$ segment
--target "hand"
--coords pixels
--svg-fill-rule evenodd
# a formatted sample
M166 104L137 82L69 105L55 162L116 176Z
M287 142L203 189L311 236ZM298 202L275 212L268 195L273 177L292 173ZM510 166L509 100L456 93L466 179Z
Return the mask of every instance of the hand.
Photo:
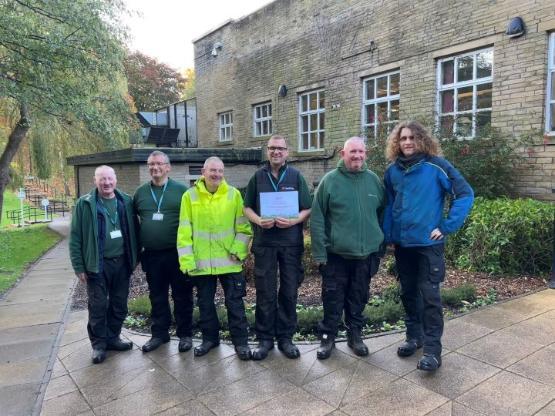
M443 239L443 235L439 229L437 228L436 228L431 232L430 239L433 240L439 240Z
M274 226L275 222L276 221L272 218L264 218L260 217L258 225L263 228L266 229L272 228Z
M280 217L278 217L275 219L276 225L278 228L288 228L294 225L295 225L295 223L293 219L289 219Z
M85 272L80 272L82 273L76 273L77 276L82 283L86 283L87 281L87 276Z

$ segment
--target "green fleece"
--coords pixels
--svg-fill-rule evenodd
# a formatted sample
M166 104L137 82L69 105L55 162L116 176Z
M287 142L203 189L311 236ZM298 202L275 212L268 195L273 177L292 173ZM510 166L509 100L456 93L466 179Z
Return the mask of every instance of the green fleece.
M79 198L73 210L70 234L69 251L73 268L76 273L86 272L99 273L98 227L97 218L96 198L97 190L93 189L91 192ZM124 202L129 230L130 261L133 270L137 263L138 248L137 243L138 239L136 235L135 228L136 219L133 211L132 200L130 196L116 189L115 191L117 198Z
M377 175L368 169L365 162L361 171L351 172L346 169L344 162L340 159L336 169L326 174L322 179L319 185L313 202L311 216L311 244L314 260L319 263L327 263L327 253L331 252L349 259L366 258L370 253L378 252L384 236L380 226L380 217L385 204L384 187Z

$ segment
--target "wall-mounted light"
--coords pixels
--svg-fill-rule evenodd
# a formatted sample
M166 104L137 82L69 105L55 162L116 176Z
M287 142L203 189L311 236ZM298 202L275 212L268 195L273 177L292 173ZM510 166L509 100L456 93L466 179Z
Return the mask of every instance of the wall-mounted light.
M278 95L281 97L285 97L287 94L287 89L286 85L282 84L278 86Z
M216 57L223 46L221 42L215 42L212 49L211 54L214 57Z
M513 17L509 22L507 27L506 34L510 38L516 38L521 36L526 33L525 32L525 25L522 18L520 17Z

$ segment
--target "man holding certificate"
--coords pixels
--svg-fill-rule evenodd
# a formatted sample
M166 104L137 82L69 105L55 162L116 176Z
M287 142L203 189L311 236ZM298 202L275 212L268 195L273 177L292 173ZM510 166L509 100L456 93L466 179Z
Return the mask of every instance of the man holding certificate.
M288 153L286 140L283 136L275 135L269 139L267 146L267 156L268 160L264 166L256 172L249 182L246 192L244 213L254 225L254 237L252 248L255 260L256 297L255 328L259 344L252 354L253 360L263 360L274 346L274 337L278 342L278 348L289 358L298 358L300 354L299 350L291 341L297 325L296 306L298 289L304 277L302 262L302 255L304 250L303 237L303 223L310 215L311 199L306 181L300 172L286 163ZM278 265L280 282L278 294L277 283Z
M352 137L345 142L337 168L325 175L320 182L314 198L311 221L311 235L313 258L319 265L322 278L322 296L324 316L318 326L321 339L321 345L317 352L317 359L326 359L330 356L341 320L344 312L348 338L348 345L357 356L368 356L368 349L361 339L361 332L364 321L362 313L369 299L369 286L371 277L376 273L379 265L378 253L383 241L379 218L385 204L384 187L378 176L366 167L366 147L362 138Z

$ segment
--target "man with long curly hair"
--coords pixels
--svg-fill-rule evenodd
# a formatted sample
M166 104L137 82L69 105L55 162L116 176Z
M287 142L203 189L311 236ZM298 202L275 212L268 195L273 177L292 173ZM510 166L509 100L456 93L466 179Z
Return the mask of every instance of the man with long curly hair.
M443 312L440 295L440 283L444 280L445 270L444 250L445 236L459 230L471 209L474 198L473 191L461 174L441 154L441 146L421 124L415 121L407 121L397 125L388 138L386 146L386 158L392 162L385 172L384 182L387 200L383 225L386 244L393 244L401 289L401 297L406 313L406 340L398 347L397 354L401 357L411 356L423 345L423 355L416 368L426 371L436 371L441 365L441 338L443 331ZM444 213L444 202L448 195L452 200L446 217Z

